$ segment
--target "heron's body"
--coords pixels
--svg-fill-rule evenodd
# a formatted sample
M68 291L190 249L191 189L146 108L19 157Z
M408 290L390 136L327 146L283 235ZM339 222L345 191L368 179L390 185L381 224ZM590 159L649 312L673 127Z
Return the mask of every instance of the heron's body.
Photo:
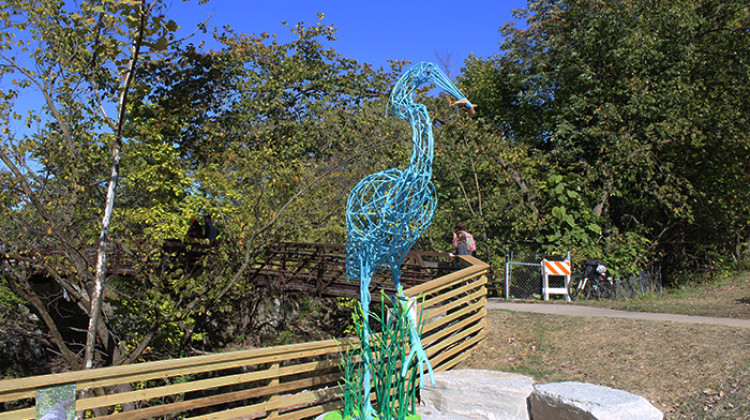
M374 271L382 267L390 267L398 295L403 297L400 281L401 264L409 250L431 223L436 207L436 192L431 180L434 141L430 117L425 106L413 102L412 93L425 82L433 82L458 99L464 100L468 107L472 107L450 81L433 63L420 63L412 68L399 79L391 95L391 103L394 114L408 121L412 127L413 148L409 166L405 169L388 169L365 177L352 189L347 202L347 277L360 280L360 296L364 328L364 346L369 346L369 329L367 320L369 312L370 296L369 285ZM415 325L411 325L412 350L403 366L402 374L406 373L412 356L416 356L422 373L422 366L426 367L432 380L432 368L421 345L420 338ZM364 396L370 396L370 374L365 360L364 387ZM360 418L370 419L372 415L368 397Z
M384 266L390 268L400 265L408 251L432 221L435 209L435 192L433 184L429 178L410 170L390 169L366 176L351 192L347 208L352 212L347 212L348 236L358 240L348 240L348 252L355 249L366 252L371 265L376 268ZM353 260L348 262L347 270L352 278L360 278L359 265ZM369 239L377 241L377 246L367 247L365 241ZM416 212L406 211L415 207L421 210ZM352 251L347 255L356 255Z

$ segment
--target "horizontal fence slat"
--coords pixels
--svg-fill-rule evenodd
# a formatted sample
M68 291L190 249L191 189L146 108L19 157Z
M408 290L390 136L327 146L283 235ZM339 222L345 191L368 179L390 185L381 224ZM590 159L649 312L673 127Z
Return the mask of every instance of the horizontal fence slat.
M466 351L475 346L485 338L486 334L486 330L480 330L476 336L472 337L461 344L450 349L445 352L440 359L436 361L436 365L438 365L437 371L444 371L449 370L454 367L459 363L469 357L470 353Z
M425 351L429 354L435 353L430 353L431 349L439 349L441 350L448 346L454 345L461 342L462 338L457 334L458 328L454 329L453 328L440 331L434 340L424 340ZM485 313L480 313L472 317L462 320L460 324L461 328L470 328L481 323L482 317L486 315Z
M483 286L487 283L479 280L453 290L443 299L432 299L430 303L418 307L422 310L424 323L427 323L451 309L451 304L455 308L456 297L462 294L467 295L475 295L478 293L484 293L486 296L486 287Z
M478 326L470 333L477 333L460 344L443 351L439 356L436 356L436 364L440 365L442 366L446 361L451 360L457 355L465 352L480 342L486 337L486 331Z
M431 358L447 348L451 346L457 345L463 341L468 336L475 332L484 328L481 319L478 323L475 319L474 322L467 321L463 321L465 324L465 329L454 331L451 335L451 340L444 340L435 342L425 349L427 356Z
M427 294L443 286L443 285L453 283L464 279L468 279L485 273L489 271L489 265L478 260L472 257L464 256L477 261L481 264L462 269L446 275L432 281L415 286L405 290L404 294L409 297L414 296L418 296L421 294Z
M35 398L36 387L31 389L27 389L20 391L12 392L14 391L9 391L4 393L0 393L0 403L10 401L14 401L22 399L31 398Z
M425 318L430 320L438 318L439 314L447 313L452 310L456 309L464 305L468 304L472 301L478 301L484 297L482 296L486 296L486 288L481 288L481 289L469 295L449 303L443 306L437 307L428 311Z
M103 386L95 381L110 378L127 378L136 377L140 374L147 374L157 372L167 372L180 368L187 368L221 362L266 358L270 361L275 360L282 360L289 355L302 354L309 350L315 351L325 348L337 349L335 348L349 338L337 340L333 339L309 343L302 343L273 347L242 350L231 352L158 361L77 371L0 381L0 396L5 392L15 392L25 389L32 389L70 383L89 384L93 387ZM117 382L122 383L127 381Z
M123 412L96 418L104 420L127 420L146 419L152 417L185 412L198 408L239 401L245 399L265 397L280 393L291 392L313 387L337 385L340 375L335 373L325 376L298 380L277 385L232 392L225 394L220 394L207 397L201 397L185 401L161 405L127 412Z
M241 385L247 383L298 374L312 372L322 369L329 369L338 367L338 362L326 361L319 361L287 366L281 368L265 370L198 380L135 391L114 394L98 397L94 397L81 400L78 409L89 409L130 402L141 401L211 388L218 388L233 385Z
M220 362L247 360L266 358L270 361L275 360L282 360L289 355L302 354L306 351L310 350L314 351L326 348L336 349L338 345L349 339L344 338L339 340L332 339L307 343L290 344L282 346L266 347L200 356L196 356L119 366L115 366L23 378L0 381L0 395L7 391L17 391L27 388L38 388L69 383L83 384L92 381L108 378L119 378L130 377L153 372L165 372L180 368L186 368Z
M486 299L482 299L456 311L448 315L437 318L432 322L424 327L423 334L426 337L430 337L444 330L447 325L454 324L460 318L475 316L470 314L475 314L481 312L484 308L486 304Z
M200 416L187 418L193 420L219 420L232 419L259 413L263 413L288 406L303 404L313 404L319 400L328 400L337 396L336 389L331 388L329 389L311 391L289 396L280 396L276 399L262 403L240 407Z
M431 346L435 343L437 343L454 333L460 328L464 328L474 323L481 321L484 316L486 316L486 311L480 311L472 315L449 327L438 331L434 334L427 336L422 339L423 344L427 346Z
M456 340L453 342L442 342L425 350L430 360L434 360L436 365L438 365L453 353L446 350L455 344L457 348L467 348L471 346L467 343L471 341L461 342L467 337L484 329L484 325L478 324L455 335ZM441 351L445 350L445 352Z
M35 407L29 407L31 408L26 408L12 411L0 412L0 420L31 420L35 419L36 413Z
M429 318L426 318L430 321L425 324L425 332L451 321L456 318L456 313L459 312L467 306L475 306L479 304L486 304L485 291L481 290L470 295L450 303L444 306L435 308L428 312Z
M321 405L310 407L300 410L294 411L276 416L272 418L276 420L294 420L304 418L314 417L325 413L343 408L344 404L340 401L334 401Z
M310 343L305 343L307 349L296 352L283 351L257 352L252 351L261 349L255 349L236 352L245 354L246 358L233 358L229 361L216 361L206 360L200 358L209 358L215 355L193 357L194 365L186 364L180 367L169 367L157 366L153 371L146 373L141 373L114 375L100 374L98 378L85 378L75 383L78 389L84 389L97 388L127 383L207 372L251 365L276 362L288 360L292 354L295 358L317 356L338 352L338 346L357 340L349 337L339 340L328 340ZM22 391L8 394L0 393L0 402L34 397L36 386ZM45 386L57 385L62 382L53 382ZM68 372L60 375L71 376L74 372ZM83 374L95 371L76 371ZM144 365L148 363L161 363L159 362L146 362L138 365ZM317 348L311 345L317 344ZM101 368L109 370L111 368Z
M450 299L463 293L465 293L469 290L475 289L486 284L486 276L480 276L479 278L472 281L465 281L465 284L446 293L440 294L436 296L426 300L423 304L424 306L429 307L434 306L439 303Z

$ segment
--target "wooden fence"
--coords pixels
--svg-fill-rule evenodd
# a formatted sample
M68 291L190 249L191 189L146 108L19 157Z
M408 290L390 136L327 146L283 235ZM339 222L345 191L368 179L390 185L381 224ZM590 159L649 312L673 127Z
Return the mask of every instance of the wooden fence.
M37 390L74 383L79 394L74 408L98 419L188 418L193 419L224 419L243 418L296 419L313 417L341 406L339 386L341 357L340 347L356 339L346 338L217 354L0 381L0 402L5 407L0 409L0 419L35 419L34 400ZM461 256L462 269L406 290L405 295L418 297L425 320L422 342L436 372L448 370L466 358L469 351L484 338L484 327L488 265L475 258Z

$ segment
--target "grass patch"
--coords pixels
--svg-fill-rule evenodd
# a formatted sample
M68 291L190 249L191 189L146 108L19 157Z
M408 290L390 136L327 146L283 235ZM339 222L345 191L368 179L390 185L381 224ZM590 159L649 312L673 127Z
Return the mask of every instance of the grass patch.
M526 374L540 383L563 381L581 381L625 390L645 397L665 414L666 419L750 419L750 329L719 326L587 317L566 317L490 310L487 317L487 337L459 368L487 369ZM581 303L620 309L743 318L750 318L750 276L743 274L732 279L710 284L667 291L661 296L651 296L641 301L589 302Z

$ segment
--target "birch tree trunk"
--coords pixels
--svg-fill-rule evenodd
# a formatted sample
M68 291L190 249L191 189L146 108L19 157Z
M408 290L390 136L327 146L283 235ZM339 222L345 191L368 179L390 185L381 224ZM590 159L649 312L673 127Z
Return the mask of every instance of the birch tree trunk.
M141 0L140 4L141 8L138 30L131 44L131 55L127 70L125 74L118 103L118 111L115 129L114 143L112 147L112 164L105 205L105 209L100 232L94 286L91 292L91 307L84 357L82 365L84 369L91 369L94 365L97 331L100 320L104 285L106 274L106 262L107 258L106 251L109 240L109 230L111 222L119 176L123 139L123 129L127 111L127 102L128 92L135 75L140 49L147 20L147 13L146 0Z

